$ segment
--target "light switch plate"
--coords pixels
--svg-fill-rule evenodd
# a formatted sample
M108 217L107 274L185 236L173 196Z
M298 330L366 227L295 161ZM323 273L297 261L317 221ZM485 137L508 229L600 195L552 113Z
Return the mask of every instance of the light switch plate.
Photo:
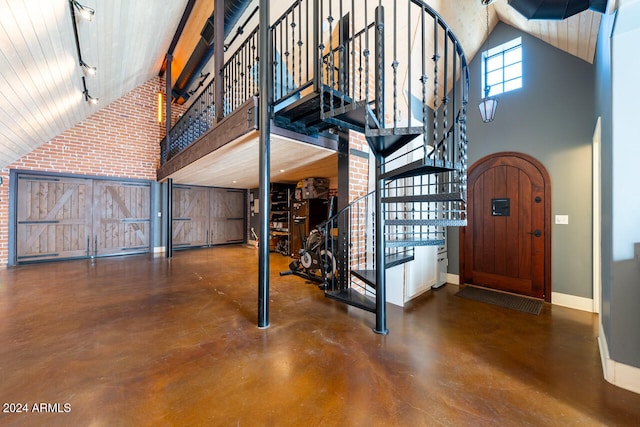
M562 224L564 225L569 224L569 219L568 215L556 215L555 218L555 224Z

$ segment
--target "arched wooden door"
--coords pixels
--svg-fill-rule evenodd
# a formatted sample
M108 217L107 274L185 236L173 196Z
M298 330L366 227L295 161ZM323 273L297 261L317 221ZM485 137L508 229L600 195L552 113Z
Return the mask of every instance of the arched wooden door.
M550 178L544 166L532 157L520 153L506 152L488 156L478 161L469 169L468 180L467 205L468 225L461 230L461 276L462 282L543 299L550 301L551 293L550 284L551 216L550 201L551 197Z

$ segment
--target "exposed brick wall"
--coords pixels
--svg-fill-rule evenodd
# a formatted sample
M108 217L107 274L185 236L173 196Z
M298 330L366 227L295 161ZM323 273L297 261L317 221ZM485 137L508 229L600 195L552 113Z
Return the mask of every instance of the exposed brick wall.
M157 92L165 92L165 84L163 79L155 77L103 108L75 126L59 135L0 171L3 183L0 187L0 267L6 266L8 261L9 169L43 171L61 173L155 180L159 161L159 142L165 136L166 125L157 123ZM181 106L172 107L174 115L179 114L185 109Z
M365 195L368 193L368 173L369 163L368 159L352 155L350 155L349 175L349 182L350 186L349 191L349 200L353 200ZM368 152L368 144L363 134L351 131L350 134L350 148L362 151Z
M351 244L352 246L350 259L352 268L356 268L362 264L366 259L367 252L366 247L367 242L365 237L368 217L370 213L361 209L364 205L358 205L360 206L351 212ZM369 191L368 183L369 163L368 159L350 154L349 159L349 200L352 201L366 195ZM350 134L350 149L369 152L368 144L363 134L351 131ZM357 235L360 239L355 241Z

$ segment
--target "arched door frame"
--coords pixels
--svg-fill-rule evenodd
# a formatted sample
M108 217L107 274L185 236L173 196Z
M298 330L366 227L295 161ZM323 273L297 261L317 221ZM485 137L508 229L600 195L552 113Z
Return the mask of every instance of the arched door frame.
M551 181L550 176L543 164L533 157L524 153L514 152L498 152L486 156L475 162L468 170L468 176L471 176L477 168L489 162L494 162L503 157L517 157L529 163L539 170L544 180L544 201L545 205L544 218L544 248L545 252L544 261L544 290L546 302L551 302L551 215ZM461 284L469 283L470 278L465 277L465 237L468 226L461 227L459 242L459 267ZM468 182L467 189L471 188L472 183ZM469 207L469 200L467 200L467 210Z

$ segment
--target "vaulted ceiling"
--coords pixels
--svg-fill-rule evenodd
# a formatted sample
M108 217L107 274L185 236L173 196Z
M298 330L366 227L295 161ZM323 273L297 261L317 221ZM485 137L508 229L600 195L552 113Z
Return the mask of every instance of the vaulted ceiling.
M107 1L83 0L82 4L96 10L92 21L76 20L82 59L88 64L97 68L97 75L85 76L79 66L69 1L0 0L0 168L6 167L14 161L85 119L102 107L119 98L158 73L188 0L138 0L134 1L112 0ZM490 28L500 21L520 29L588 62L593 62L600 17L598 13L586 11L562 21L528 21L509 6L507 0L497 0L490 7ZM468 59L473 58L486 37L485 11L479 0L428 0L429 4L440 13L453 29L462 44ZM175 77L195 46L203 23L213 10L213 0L198 0L175 51ZM89 96L101 100L95 105L85 102L83 76Z

